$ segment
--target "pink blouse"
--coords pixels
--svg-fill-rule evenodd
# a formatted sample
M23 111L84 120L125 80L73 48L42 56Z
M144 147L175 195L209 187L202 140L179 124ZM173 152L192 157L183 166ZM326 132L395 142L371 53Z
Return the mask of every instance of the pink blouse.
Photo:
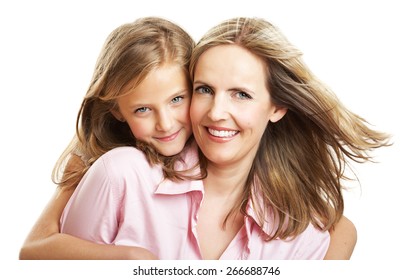
M161 259L177 259L194 260L202 259L196 232L197 220L197 214L203 198L204 190L202 181L186 181L174 182L163 178L161 166L150 166L142 152L132 147L121 147L110 151L103 155L92 165L79 184L64 210L61 219L61 232L73 235L84 239L103 244L127 245L146 248ZM229 260L242 259L248 260L267 259L323 259L329 245L330 239L329 233L320 231L311 225L301 234L291 241L277 239L270 241L264 241L267 234L268 227L260 228L257 223L253 209L249 206L248 215L244 219L244 225L223 253L220 258ZM184 158L188 162L193 162L197 160L197 153L195 149L191 149Z

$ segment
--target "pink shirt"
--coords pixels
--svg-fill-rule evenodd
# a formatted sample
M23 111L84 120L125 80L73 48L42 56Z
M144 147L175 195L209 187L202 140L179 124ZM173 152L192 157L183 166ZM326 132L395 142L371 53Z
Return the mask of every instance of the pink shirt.
M126 245L142 247L149 250L161 259L202 259L196 232L197 214L203 198L204 189L202 181L189 181L173 182L169 180L164 180L160 166L150 166L142 152L132 147L122 147L110 151L99 158L92 166L85 175L69 201L61 217L61 232L99 243L106 244ZM258 225L254 218L254 209L248 208L248 215L244 219L244 225L223 253L220 259L323 259L329 245L330 237L328 232L322 232L310 225L305 231L292 241L279 240L265 241L266 233ZM196 158L196 152L193 148L187 154L184 160L193 162Z

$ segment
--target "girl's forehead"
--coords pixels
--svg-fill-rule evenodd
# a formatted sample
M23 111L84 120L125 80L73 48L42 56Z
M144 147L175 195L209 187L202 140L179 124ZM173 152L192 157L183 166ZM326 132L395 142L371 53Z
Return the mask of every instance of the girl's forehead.
M118 99L129 100L133 100L133 103L157 103L158 101L163 102L163 101L168 102L170 98L180 94L186 94L191 91L187 73L177 64L166 64L154 69L149 73L138 83L132 87L132 85L125 94Z

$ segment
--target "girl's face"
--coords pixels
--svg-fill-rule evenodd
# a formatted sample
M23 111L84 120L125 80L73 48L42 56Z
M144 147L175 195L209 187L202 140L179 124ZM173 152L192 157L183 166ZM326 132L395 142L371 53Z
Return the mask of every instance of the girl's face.
M156 69L152 70L138 86L131 90L129 94L118 98L118 111L113 112L116 118L122 121L126 121L136 139L153 145L159 153L165 156L171 156L180 153L192 132L189 116L189 111L191 91L187 77L182 69L179 65L172 63L167 63Z
M261 59L245 49L235 45L223 45L213 47L202 54L197 63L194 75L192 102L190 112L194 135L199 146L206 157L210 162L220 165L238 164L245 161L251 163L256 154L260 141L269 121L276 122L286 113L286 109L278 109L270 100L270 95L266 86L266 66Z

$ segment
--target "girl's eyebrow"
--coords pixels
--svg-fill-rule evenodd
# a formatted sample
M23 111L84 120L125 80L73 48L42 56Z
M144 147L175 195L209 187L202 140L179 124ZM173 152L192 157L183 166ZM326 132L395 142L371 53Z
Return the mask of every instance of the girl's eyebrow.
M185 88L183 89L182 89L170 95L170 97L174 97L173 96L184 94L189 92L187 91L191 91L190 90Z
M166 97L165 100L171 99L180 95L186 94L190 92L189 91L188 89L180 89L182 90L178 90L178 91L171 94ZM152 105L153 104L147 103L135 103L128 106L132 109L133 109L137 107L148 107Z

